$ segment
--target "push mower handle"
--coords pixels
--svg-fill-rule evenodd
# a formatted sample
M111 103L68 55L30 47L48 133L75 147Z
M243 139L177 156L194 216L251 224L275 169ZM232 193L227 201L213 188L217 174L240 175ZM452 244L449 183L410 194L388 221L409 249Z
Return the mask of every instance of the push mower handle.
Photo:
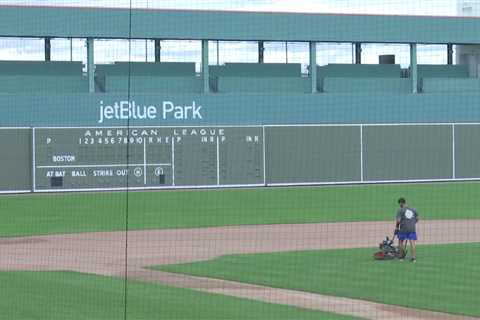
M399 231L399 229L395 229L393 234L392 241L394 241L398 235Z

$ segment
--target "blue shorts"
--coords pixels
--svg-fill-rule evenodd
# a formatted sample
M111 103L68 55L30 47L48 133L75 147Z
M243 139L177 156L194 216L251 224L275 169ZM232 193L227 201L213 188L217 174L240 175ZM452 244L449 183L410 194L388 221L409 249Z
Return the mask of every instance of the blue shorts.
M408 240L417 240L417 236L416 232L404 232L400 231L398 235L398 239L401 241Z

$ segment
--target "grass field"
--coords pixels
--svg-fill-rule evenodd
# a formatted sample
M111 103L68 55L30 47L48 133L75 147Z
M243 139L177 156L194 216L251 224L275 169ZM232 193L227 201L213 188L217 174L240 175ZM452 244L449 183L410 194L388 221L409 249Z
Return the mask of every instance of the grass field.
M392 220L397 208L396 200L401 196L406 197L424 219L460 219L479 218L480 197L475 196L480 188L480 183L440 183L354 186L239 189L142 192L71 193L0 196L0 237L124 230L128 199L128 227L133 230L237 225ZM478 243L469 245L420 246L418 264L389 262L377 263L371 259L372 249L340 250L225 256L213 261L181 265L161 266L163 270L333 295L446 312L479 316L477 298L480 294L480 280L471 278L475 274L480 260ZM0 311L0 319L118 319L124 316L124 281L120 279L66 272L0 272ZM351 319L342 316L170 287L152 283L128 281L127 317L131 319Z
M0 281L1 285L0 296L0 319L10 320L37 319L70 319L75 320L86 319L90 320L123 319L125 309L124 300L124 280L75 273L47 272L0 272ZM129 281L126 313L128 319L260 319L354 319L354 318L284 306L264 303L212 294L202 293L184 289L174 288L153 284Z
M416 308L432 310L450 313L480 316L478 301L480 294L480 279L477 275L480 262L480 244L466 244L419 246L418 253L419 260L416 264L406 261L373 261L372 254L376 249L352 249L261 254L225 256L212 261L156 267L154 269L214 278L218 278L324 294L361 299Z
M480 197L473 196L479 193L480 183L464 183L410 184L357 186L241 189L143 192L123 192L47 194L0 196L0 236L22 236L26 235L119 230L125 229L126 200L128 195L129 229L139 229L197 227L231 225L325 222L381 220L392 220L397 206L396 201L398 197L404 196L417 208L423 219L456 219L479 218Z

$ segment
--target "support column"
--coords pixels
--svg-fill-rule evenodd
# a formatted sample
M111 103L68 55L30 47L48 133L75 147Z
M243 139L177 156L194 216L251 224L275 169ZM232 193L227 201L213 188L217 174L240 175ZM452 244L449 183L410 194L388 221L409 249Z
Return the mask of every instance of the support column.
M159 63L161 60L161 46L160 39L156 39L154 40L155 52L155 62Z
M410 68L411 88L411 92L413 93L417 93L418 91L418 81L417 60L417 45L415 44L410 44Z
M95 90L95 83L94 78L95 74L94 53L94 39L92 38L87 38L87 71L89 92L94 94Z
M317 73L316 52L316 42L309 42L309 70L309 74L311 82L311 93L316 93L318 92L317 87Z
M48 38L48 37L44 39L44 47L45 57L45 61L51 61L51 38Z
M208 40L202 40L202 56L201 67L203 83L203 91L204 93L208 93L210 92L209 79L209 57Z
M362 60L361 57L362 50L361 45L363 44L359 43L355 43L355 64L359 64L363 63L360 61Z
M452 65L453 63L453 44L447 44L447 63L448 65Z
M73 61L73 38L70 38L70 61Z
M258 41L258 62L260 63L264 63L264 49L265 51L264 45L264 41Z
M286 40L285 45L285 60L288 65L288 43Z

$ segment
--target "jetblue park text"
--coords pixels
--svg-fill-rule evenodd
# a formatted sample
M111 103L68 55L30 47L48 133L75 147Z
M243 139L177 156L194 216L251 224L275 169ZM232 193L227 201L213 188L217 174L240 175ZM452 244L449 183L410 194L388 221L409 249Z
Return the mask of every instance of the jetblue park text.
M185 105L178 105L171 101L163 101L160 109L155 105L144 105L138 104L134 101L126 101L119 101L108 105L101 101L99 107L99 118L98 123L104 123L105 121L112 120L144 119L149 120L160 118L164 120L168 120L172 119L176 120L203 119L202 112L202 106L198 105L194 100L191 104Z

